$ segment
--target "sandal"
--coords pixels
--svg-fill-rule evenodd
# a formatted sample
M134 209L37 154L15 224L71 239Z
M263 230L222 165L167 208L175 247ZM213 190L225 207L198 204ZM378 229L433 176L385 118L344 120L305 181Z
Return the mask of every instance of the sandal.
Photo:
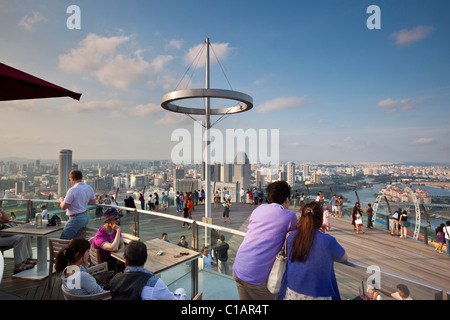
M35 265L33 264L22 263L19 267L15 267L14 270L14 274L24 271L29 269L34 268Z
M36 261L29 259L24 262L27 264L31 264L35 265L38 263Z

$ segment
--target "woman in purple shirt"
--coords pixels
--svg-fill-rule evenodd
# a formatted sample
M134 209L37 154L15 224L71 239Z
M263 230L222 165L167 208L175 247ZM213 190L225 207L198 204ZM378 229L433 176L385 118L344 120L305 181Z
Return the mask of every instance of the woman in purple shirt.
M267 280L277 254L284 243L285 239L287 233L295 229L297 222L296 213L288 209L290 198L290 187L286 181L277 181L268 185L267 190L267 198L268 204L262 204L252 212L247 229L246 235L236 255L235 261L233 265L233 274L236 284L240 300L271 300L276 298L276 295L271 294L267 288Z
M279 294L279 299L294 300L310 300L315 299L332 300L339 300L340 296L334 270L334 261L347 261L347 255L343 247L330 235L320 231L323 221L323 211L321 206L316 202L312 202L302 207L302 213L296 230L287 237L287 261L288 261Z

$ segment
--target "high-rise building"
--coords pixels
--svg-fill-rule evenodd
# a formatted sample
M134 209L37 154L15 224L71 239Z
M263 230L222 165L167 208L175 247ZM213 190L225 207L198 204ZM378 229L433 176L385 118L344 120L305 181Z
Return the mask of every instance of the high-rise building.
M25 182L23 181L19 181L15 183L15 194L17 195L21 193L24 193L25 191Z
M59 151L59 163L58 186L58 192L59 196L64 197L65 197L67 191L71 186L70 180L69 177L70 172L72 169L72 151L70 150L64 149Z
M238 152L234 160L233 173L233 183L238 182L239 184L239 188L244 188L244 190L249 189L251 185L251 166L249 162L249 160L245 152Z
M290 162L287 163L287 182L291 187L294 186L295 180L295 163L290 161Z

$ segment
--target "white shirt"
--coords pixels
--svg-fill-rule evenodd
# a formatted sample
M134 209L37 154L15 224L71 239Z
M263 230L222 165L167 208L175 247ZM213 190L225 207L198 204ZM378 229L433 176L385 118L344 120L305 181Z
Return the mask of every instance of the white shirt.
M42 213L42 217L44 220L48 220L48 210L46 209L45 210L44 209Z
M70 204L65 214L68 216L81 213L86 212L88 203L91 199L95 200L95 194L91 186L87 185L82 182L79 182L69 189L64 200L65 203Z
M445 226L444 228L443 226L443 231L445 236L445 240L446 239L450 240L450 226Z

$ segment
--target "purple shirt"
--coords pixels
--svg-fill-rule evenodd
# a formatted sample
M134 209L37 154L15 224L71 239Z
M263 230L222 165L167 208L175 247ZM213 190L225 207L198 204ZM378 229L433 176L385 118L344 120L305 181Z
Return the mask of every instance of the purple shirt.
M246 235L237 253L233 267L234 274L240 279L250 284L259 285L267 281L271 269L276 257L284 242L287 232L294 230L297 223L297 218L295 212L285 209L279 204L271 203L273 204L262 204L252 212L247 229Z
M111 256L111 252L103 249L101 248L102 244L106 242L111 243L114 241L117 231L118 230L112 230L114 231L110 234L105 230L104 226L101 226L94 237L93 241L92 242L92 248L97 249L99 249L101 260L104 261L110 257Z

